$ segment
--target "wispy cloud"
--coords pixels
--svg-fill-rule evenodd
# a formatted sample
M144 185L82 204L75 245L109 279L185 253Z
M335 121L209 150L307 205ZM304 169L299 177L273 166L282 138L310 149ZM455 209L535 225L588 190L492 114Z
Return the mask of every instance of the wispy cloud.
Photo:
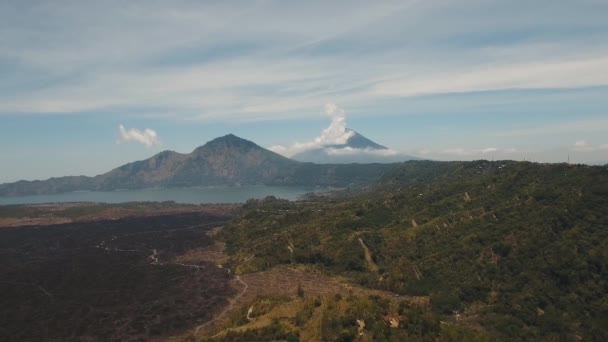
M148 147L156 146L161 145L157 134L154 130L147 128L142 131L134 128L127 130L122 124L118 126L120 137L115 143L120 144L130 142L136 142L144 145Z
M75 121L113 122L118 115L129 115L129 122L146 122L181 140L168 148L185 149L223 132L230 124L273 119L281 134L268 134L256 125L238 125L240 132L265 145L281 144L285 154L318 145L313 138L298 145L289 143L286 132L294 128L293 118L309 118L319 114L319 107L331 101L346 106L362 133L376 136L402 151L435 159L514 158L564 162L570 153L575 160L605 160L608 147L602 136L608 129L605 110L608 106L608 2L600 0L560 1L551 0L327 1L286 2L279 0L249 1L156 1L140 0L59 1L0 1L0 148L6 146L0 165L19 165L9 152L16 143L23 147L46 138L43 133L33 139L25 133L32 121L62 137L65 150L71 153L73 135L62 133L72 128L61 118L68 112ZM129 160L144 158L149 151L136 149L118 159L106 156L97 173ZM182 134L182 121L203 126L198 121L212 121L205 133ZM153 146L155 140L144 130L139 130L139 140L125 140L118 131L119 140ZM594 151L571 153L575 140L585 140ZM47 151L35 146L31 159L44 159ZM94 137L78 147L90 152ZM309 136L324 139L323 132L312 132ZM24 172L20 167L10 177L21 177ZM49 115L53 120L37 119L35 115ZM331 124L338 128L341 123L330 116ZM91 133L83 124L80 135ZM70 167L54 176L79 169ZM68 158L56 163L69 166ZM510 152L508 146L515 146L519 150ZM353 153L346 148L336 153ZM124 129L127 137L133 129Z
M305 6L275 1L232 3L131 1L128 6L110 0L96 5L76 3L64 7L47 4L15 6L7 2L0 4L0 18L8 28L0 33L1 70L13 70L0 78L0 114L31 113L74 113L104 110L154 112L178 118L228 120L280 119L309 116L320 104L332 101L349 104L350 109L374 105L384 101L427 95L514 89L578 88L608 84L607 28L599 4L559 4L546 0L536 1L522 14L519 6L501 1L450 0L439 2L375 2L311 1ZM481 15L489 12L496 13L491 19ZM551 4L552 14L546 16L546 7ZM315 25L309 25L311 16L317 18Z
M496 65L492 64L484 65L468 70L453 70L442 73L430 73L414 76L409 75L401 79L382 82L373 87L373 92L379 95L407 97L425 95L518 89L548 89L585 87L603 85L608 85L608 57L584 58L573 60L551 61L551 59L532 63ZM598 72L599 69L606 72Z
M501 131L492 133L492 135L500 137L516 137L538 135L568 133L599 132L608 131L608 118L596 118L594 119L580 119L567 122L553 123L547 123L543 125L537 125L534 127L527 127Z

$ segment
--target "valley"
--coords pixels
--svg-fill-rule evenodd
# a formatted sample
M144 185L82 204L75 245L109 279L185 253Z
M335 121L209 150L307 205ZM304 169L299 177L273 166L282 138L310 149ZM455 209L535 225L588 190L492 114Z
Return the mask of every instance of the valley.
M291 201L272 197L249 200L241 205L184 205L171 202L110 204L79 203L0 206L1 298L3 305L0 334L3 340L139 340L202 341L283 340L293 341L344 340L374 341L378 340L471 341L568 339L605 340L608 308L602 299L608 289L606 264L608 245L606 213L608 209L608 169L579 165L481 161L445 163L414 161L398 165L367 189L348 189Z

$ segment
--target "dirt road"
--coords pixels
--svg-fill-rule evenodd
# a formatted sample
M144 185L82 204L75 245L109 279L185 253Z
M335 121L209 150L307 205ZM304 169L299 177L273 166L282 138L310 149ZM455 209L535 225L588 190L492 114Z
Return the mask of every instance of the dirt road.
M378 272L379 268L378 267L374 262L370 251L366 244L364 242L362 238L358 238L358 240L360 244L364 251L366 263L367 263L368 270L372 272Z

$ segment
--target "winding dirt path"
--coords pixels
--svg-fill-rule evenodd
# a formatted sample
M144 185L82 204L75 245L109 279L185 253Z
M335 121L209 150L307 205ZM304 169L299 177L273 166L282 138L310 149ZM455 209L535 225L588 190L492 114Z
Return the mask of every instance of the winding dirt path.
M229 301L229 305L224 308L220 313L211 320L203 324L196 327L194 334L197 336L201 329L203 329L209 326L224 316L225 314L233 309L236 303L247 291L249 286L242 279L239 274L235 277L236 281L237 281L243 285L243 288L240 293Z

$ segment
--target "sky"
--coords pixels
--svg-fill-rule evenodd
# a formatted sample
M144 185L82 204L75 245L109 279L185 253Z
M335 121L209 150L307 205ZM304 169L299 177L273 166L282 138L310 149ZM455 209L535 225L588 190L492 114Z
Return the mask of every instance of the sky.
M608 162L608 2L604 0L557 0L293 1L171 1L5 0L0 2L0 182L68 175L97 175L130 161L145 159L165 149L186 153L212 139L230 132L287 155L332 134L332 127L348 127L395 151L437 160L507 159L552 162Z

